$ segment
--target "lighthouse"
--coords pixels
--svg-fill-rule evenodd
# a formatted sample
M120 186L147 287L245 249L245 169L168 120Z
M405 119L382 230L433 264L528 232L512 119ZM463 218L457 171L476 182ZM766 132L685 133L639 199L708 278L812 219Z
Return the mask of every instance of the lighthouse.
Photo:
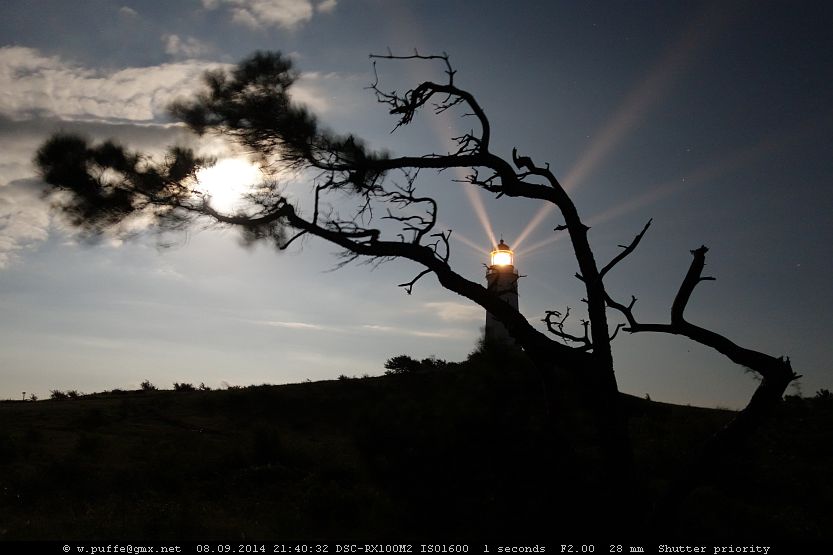
M514 265L514 253L501 237L500 242L490 254L490 263L487 268L486 278L488 290L497 294L513 308L518 309L518 284L519 275ZM486 342L495 345L514 346L514 340L500 321L495 318L491 313L487 312L486 318L485 335Z

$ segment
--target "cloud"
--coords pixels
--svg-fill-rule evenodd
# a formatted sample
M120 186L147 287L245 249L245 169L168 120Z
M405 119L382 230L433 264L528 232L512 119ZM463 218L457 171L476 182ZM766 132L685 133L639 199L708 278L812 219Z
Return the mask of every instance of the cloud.
M159 123L167 120L167 106L177 98L190 96L203 87L201 76L206 70L232 66L193 59L147 67L132 67L109 71L84 67L55 56L47 56L30 47L1 47L0 52L0 116L19 121L50 118L72 121ZM294 87L292 95L294 100L308 106L317 113L327 113L335 104L334 96L338 96L345 110L349 112L350 92L355 88L355 76L335 73L304 72ZM196 39L167 34L164 38L167 53L176 57L196 57L206 53L210 48Z
M29 130L24 128L22 123L9 121L0 116L0 187L17 180L34 176L34 171L31 161L33 155L38 144L38 137L34 136ZM0 195L6 189L0 188Z
M15 181L0 187L0 269L6 268L16 260L19 252L24 249L29 248L47 239L49 231L50 221L48 206L41 197L43 186L38 180L29 179Z
M134 17L138 16L138 12L134 9L127 6L123 6L119 9L119 13L123 16L128 17Z
M175 34L162 35L162 40L165 46L165 52L175 58L192 59L201 57L208 53L211 49L207 44L193 37L188 37L182 38Z
M361 330L366 332L368 331L372 332L385 333L400 335L441 339L457 339L468 336L463 330L451 329L446 329L434 331L415 330L415 329L393 326L373 325L368 324L360 326Z
M48 136L57 131L72 133L95 138L111 138L153 155L160 154L164 145L171 144L197 145L197 138L182 127L167 125L143 125L80 121L65 121L55 118L47 118L24 121L14 120L0 114L0 187L21 179L31 178L35 176L35 170L32 159L37 149ZM221 151L212 141L200 140L198 144L210 154Z
M46 239L50 229L71 234L60 219L50 218L47 202L40 198L32 158L39 145L51 134L58 131L78 133L96 140L111 138L154 156L161 154L164 145L177 144L191 146L203 153L222 157L230 152L227 142L215 137L196 138L183 127L167 123L166 107L174 99L192 94L202 87L201 75L206 69L229 66L193 60L146 67L106 70L86 67L25 47L0 47L0 270L12 263L22 251ZM318 112L326 112L335 104L331 101L332 89L352 85L350 77L312 72L298 82L293 97ZM198 43L170 35L166 40L171 52L196 54L202 47ZM341 109L347 110L347 104L339 104Z
M217 9L222 6L227 8L231 14L233 22L255 29L270 27L280 27L286 29L293 29L311 20L315 13L331 13L337 5L337 0L324 0L314 4L311 0L202 0L203 8L210 10Z
M48 202L42 198L43 184L35 175L32 159L36 150L49 134L61 130L99 138L111 137L147 152L157 154L161 146L175 142L186 144L191 135L186 134L184 130L177 127L95 123L91 122L66 122L55 119L39 119L28 121L15 121L0 115L0 269L6 268L15 262L24 251L47 239L50 232L59 232L71 237L76 231L66 226L62 219L51 216Z
M48 56L31 47L0 47L0 114L18 120L49 116L69 120L88 119L104 121L121 121L152 122L166 119L166 106L177 98L192 93L201 86L200 76L206 70L220 65L204 62L190 61L108 71L88 68L66 61L57 56Z
M293 321L278 321L271 320L267 321L252 321L252 323L275 327L280 327L292 329L297 329L311 331L323 331L340 332L345 331L337 327Z
M433 313L443 321L476 321L485 319L485 312L482 308L471 303L449 302L430 302L423 304L425 311Z
M316 5L316 10L321 13L328 13L334 10L337 4L337 0L324 0Z
M340 85L354 81L354 76L333 73L303 72L292 88L291 96L293 100L308 107L316 114L324 114L331 110L335 104L347 103L351 97L348 93L338 94L338 98L334 97L333 91Z
M36 174L32 159L37 149L48 136L55 132L60 131L96 138L111 138L153 155L161 154L163 146L169 144L199 145L200 149L204 147L211 155L220 150L210 141L199 141L182 127L163 125L114 124L102 122L74 121L65 121L54 118L47 118L24 121L14 120L0 114L0 197L6 189L2 187L18 180L33 178Z
M431 338L454 339L468 336L463 330L455 329L446 329L431 331L420 330L404 327L372 324L352 325L342 327L295 321L261 320L248 320L253 324L307 331L356 334L366 334L367 332Z

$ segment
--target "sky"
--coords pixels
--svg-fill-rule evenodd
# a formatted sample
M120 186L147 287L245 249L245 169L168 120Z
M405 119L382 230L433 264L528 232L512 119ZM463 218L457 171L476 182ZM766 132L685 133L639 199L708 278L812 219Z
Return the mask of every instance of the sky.
M283 383L382 373L385 360L396 355L462 360L474 349L486 317L482 309L425 277L408 296L397 284L411 280L421 269L402 260L375 266L356 262L338 270L338 249L318 239L304 240L282 253L265 246L243 247L234 229L195 228L165 239L139 231L137 238L85 240L50 211L31 160L40 143L57 131L78 132L96 141L112 137L136 149L157 155L168 144L186 144L220 157L226 170L207 179L250 181L253 172L244 155L218 140L199 141L169 119L166 104L199 90L204 70L229 66L257 50L279 50L291 56L302 73L293 99L310 107L329 129L361 135L370 146L402 155L447 151L450 138L470 129L472 119L424 112L413 125L391 132L396 122L365 88L374 80L369 53L448 53L457 72L454 83L476 95L492 123L493 151L509 159L513 147L554 171L571 194L590 231L598 263L604 264L652 218L654 223L638 249L606 277L607 290L622 300L637 296L636 315L643 322L667 322L671 303L697 246L709 246L706 273L718 279L700 284L687 309L687 318L750 348L791 359L804 396L833 386L833 303L831 241L833 234L833 5L829 2L677 2L305 0L4 0L0 5L0 398L48 397L50 390L135 389L145 379L168 389L174 381L211 386ZM422 172L418 187L438 200L440 225L453 230L451 264L462 275L485 284L484 266L493 240L502 237L516 251L521 311L538 327L546 309L581 311L583 294L568 241L552 229L562 222L556 212L531 200L500 198L454 181L463 174ZM752 376L713 351L680 337L622 333L613 343L616 375L621 391L673 403L741 408L757 385ZM443 67L435 62L379 62L381 88L406 90L424 79L443 80Z

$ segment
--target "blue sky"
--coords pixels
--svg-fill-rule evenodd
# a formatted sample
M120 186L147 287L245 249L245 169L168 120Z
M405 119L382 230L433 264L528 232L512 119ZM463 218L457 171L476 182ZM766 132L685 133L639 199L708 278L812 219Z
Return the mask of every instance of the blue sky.
M410 280L420 269L398 261L374 267L355 263L334 272L336 247L311 239L280 254L266 247L242 248L234 230L195 229L172 238L174 245L163 249L153 235L86 243L51 213L41 197L31 158L40 143L55 130L76 131L95 139L111 137L152 153L173 142L186 143L226 158L230 147L216 141L198 142L168 120L165 104L198 89L200 73L266 48L290 53L304 74L295 96L335 130L356 132L374 146L404 155L446 151L449 138L469 128L467 119L426 114L412 126L390 134L394 121L365 88L373 79L368 53L448 52L457 71L456 84L476 94L492 122L494 152L508 158L513 147L552 168L570 190L586 222L600 263L615 255L651 217L655 222L638 251L607 277L608 290L621 297L638 296L637 315L642 321L667 321L670 304L689 263L691 248L710 246L707 271L718 280L700 285L688 307L688 319L724 334L744 346L791 357L805 395L833 385L831 354L833 166L833 5L823 2L414 2L359 0L6 1L0 5L0 398L19 398L23 390L45 397L51 389L135 388L145 378L165 388L176 380L210 385L294 382L382 372L385 359L400 354L461 360L472 350L485 318L482 310L425 278L409 297L395 284ZM452 181L457 175L422 173L420 186L440 201L439 221L455 231L451 262L464 276L481 281L490 241L487 227L517 249L521 310L537 323L546 309L580 308L582 292L569 246L551 231L561 220L532 201L493 197ZM672 402L740 407L756 385L750 376L715 353L680 338L625 334L614 341L617 377L622 391ZM383 86L402 90L422 80L443 78L437 64L384 62L378 66Z

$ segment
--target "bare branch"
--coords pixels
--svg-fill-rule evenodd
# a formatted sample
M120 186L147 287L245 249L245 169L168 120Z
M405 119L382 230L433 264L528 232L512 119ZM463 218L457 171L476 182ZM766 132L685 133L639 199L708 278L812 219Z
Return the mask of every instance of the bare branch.
M625 327L626 327L626 324L622 323L618 323L615 328L613 333L610 336L610 341L613 341L618 334L619 331Z
M278 245L280 250L284 250L288 248L295 240L301 237L307 233L306 231L300 231L284 243L282 245Z
M548 162L544 168L537 167L530 157L526 156L518 156L516 146L512 152L512 156L513 162L518 169L527 171L525 175L533 175L543 177L549 182L552 187L563 190L563 189L560 183L551 171Z
M548 182L552 195L550 199L560 210L565 220L565 226L569 233L581 277L586 287L588 311L594 346L593 353L601 365L612 365L612 358L606 312L606 294L593 252L587 237L588 226L583 223L573 202L562 185L551 171L548 164L543 168L535 164L529 156L518 156L517 148L513 148L512 156L513 162L519 170L525 170L527 174L542 177Z
M603 278L606 273L611 270L614 266L620 262L632 252L634 251L652 223L652 219L649 219L643 228L641 232L637 234L630 244L626 246L620 246L624 249L606 265L600 270L599 275Z
M468 183L478 186L490 192L498 193L498 198L503 195L503 190L502 183L498 181L501 177L499 173L494 172L488 177L484 179L480 178L478 169L473 166L472 172L465 177L465 179L455 179L454 182Z
M694 289L699 282L709 279L700 276L705 265L705 255L708 250L704 245L690 252L694 257L672 305L670 324L648 323L641 323L636 320L632 310L636 300L634 296L628 307L607 296L607 305L623 314L629 323L625 330L631 333L646 332L668 333L687 337L696 342L712 348L724 355L734 362L758 373L765 379L775 380L786 385L797 377L783 360L757 351L739 346L727 338L715 332L689 323L683 317L683 313Z
M413 287L417 281L427 274L431 273L431 269L424 269L415 277L411 281L397 285L400 287L403 287L408 295L412 294Z
M577 349L584 350L589 350L593 348L592 342L589 337L589 322L585 320L580 320L584 330L584 336L576 336L569 333L564 330L564 325L570 314L570 307L567 307L563 316L560 312L550 310L546 311L545 316L542 320L546 325L549 332L566 342L582 343L583 345Z
M453 84L453 77L456 72L452 67L450 63L450 58L447 53L444 52L438 55L421 55L416 48L413 55L394 55L389 47L387 55L370 54L368 58L375 59L375 58L382 59L405 60L413 59L428 60L442 60L446 67L446 73L449 78L449 84Z
M565 367L557 371L573 372L573 366L580 362L580 351L552 341L531 326L523 315L494 292L479 284L469 281L451 269L447 262L447 257L438 256L436 249L429 246L399 241L385 241L376 239L369 241L358 241L356 235L339 230L324 228L298 216L291 205L285 204L283 215L288 223L296 228L308 231L312 235L318 236L344 248L351 256L346 263L360 256L389 259L396 258L408 259L423 265L426 270L435 274L442 286L472 300L491 313L503 323L511 334L530 350L543 349L560 360L564 360ZM440 235L440 240L447 245L449 234ZM417 280L400 285L411 289ZM422 271L417 279L425 275Z
M683 314L692 293L699 282L713 278L702 278L701 275L705 265L705 255L708 250L707 246L703 246L691 251L694 258L688 271L673 302L671 310L671 323L680 325L685 323Z
M435 253L443 262L448 263L450 256L450 246L449 239L452 232L453 231L449 230L448 231L435 233L430 236L434 237L438 237L438 240L434 242L431 246ZM442 242L444 249L444 254L440 254L440 242Z
M483 152L488 151L490 139L490 124L483 110L472 94L455 86L454 81L455 71L452 66L448 55L444 53L440 55L421 55L416 51L411 55L395 55L389 51L386 55L370 54L374 67L374 81L369 87L376 95L378 102L389 105L390 113L399 115L400 119L396 126L406 125L411 122L418 109L425 105L436 94L442 94L446 96L435 107L435 112L440 113L456 105L463 103L467 104L481 124L482 132L478 140L479 145ZM443 61L448 80L444 85L427 81L400 95L396 91L386 92L380 90L378 76L375 67L375 59L404 60L416 59L425 60L439 60Z

